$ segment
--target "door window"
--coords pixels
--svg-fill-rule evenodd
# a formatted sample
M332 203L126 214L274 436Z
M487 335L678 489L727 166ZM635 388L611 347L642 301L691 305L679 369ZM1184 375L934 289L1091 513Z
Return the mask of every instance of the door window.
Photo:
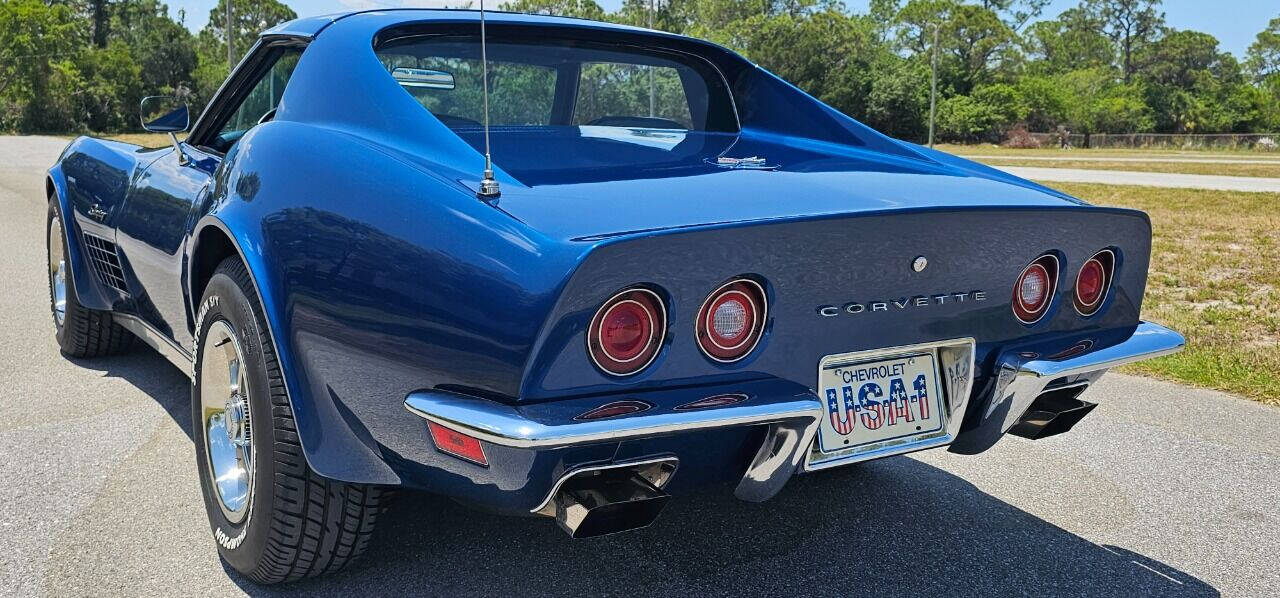
M284 93L287 84L297 64L302 50L295 48L287 48L279 53L271 67L267 70L241 102L235 111L219 131L210 144L212 148L221 153L226 153L245 133L258 124L272 119Z

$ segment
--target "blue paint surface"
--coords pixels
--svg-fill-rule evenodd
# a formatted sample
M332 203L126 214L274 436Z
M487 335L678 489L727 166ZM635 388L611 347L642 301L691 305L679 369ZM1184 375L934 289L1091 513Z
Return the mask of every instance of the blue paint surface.
M995 355L1014 346L1066 347L1084 336L1119 339L1138 322L1150 251L1150 224L1142 212L1095 207L1030 182L949 155L890 139L840 114L727 50L698 40L570 19L493 13L493 35L554 35L598 42L641 44L699 56L715 65L731 88L741 127L737 133L689 133L676 151L660 155L624 140L583 139L575 126L493 134L501 198L482 202L473 193L484 161L475 134L456 134L430 115L389 76L372 51L378 37L419 27L473 33L475 12L384 11L282 24L263 38L308 43L274 119L250 130L225 156L188 147L193 164L179 167L171 148L155 150L84 138L74 141L49 174L72 236L70 257L77 281L92 281L75 237L85 232L116 240L127 270L128 294L86 282L77 285L85 306L135 314L183 346L190 346L203 257L223 234L252 271L278 349L306 458L317 473L346 481L417 486L512 512L531 509L556 474L581 463L670 452L682 458L681 487L739 477L763 432L758 427L539 452L489 447L489 470L439 454L432 446L424 422L401 405L408 393L431 388L512 404L538 406L565 418L612 399L638 397L664 406L727 392L811 392L815 389L818 360L824 355L962 337L977 338L977 380L970 415L985 406ZM669 331L656 362L636 376L615 379L595 369L585 351L584 329L602 300L635 283L658 290L669 310ZM760 347L739 363L720 364L701 355L694 338L694 316L708 292L741 274L763 281L771 306ZM1033 326L1020 325L1009 310L1013 281L1026 264L1048 250L1062 260L1062 276L1048 316ZM1084 259L1108 246L1119 254L1115 285L1099 315L1084 319L1070 308L1073 276ZM820 306L898 299L908 306L824 318ZM714 164L718 156L766 158L768 169L729 169ZM110 213L100 221L87 215L95 203ZM909 267L920 254L930 261L923 273ZM906 298L952 296L920 306Z

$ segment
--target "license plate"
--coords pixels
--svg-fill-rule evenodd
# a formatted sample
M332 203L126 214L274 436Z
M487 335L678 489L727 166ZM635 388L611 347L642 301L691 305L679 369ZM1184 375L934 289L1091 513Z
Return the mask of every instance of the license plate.
M820 451L824 453L855 452L860 448L871 450L877 447L904 444L935 435L943 429L944 417L933 353L913 353L894 357L850 363L840 361L839 356L824 358L819 375L819 391L825 402L826 409L818 437Z

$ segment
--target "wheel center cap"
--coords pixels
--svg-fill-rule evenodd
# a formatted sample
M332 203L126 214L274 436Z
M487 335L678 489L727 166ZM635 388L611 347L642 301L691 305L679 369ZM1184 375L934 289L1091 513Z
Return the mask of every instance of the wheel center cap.
M238 393L234 393L225 404L224 410L227 436L232 443L239 446L247 445L247 407L243 397Z

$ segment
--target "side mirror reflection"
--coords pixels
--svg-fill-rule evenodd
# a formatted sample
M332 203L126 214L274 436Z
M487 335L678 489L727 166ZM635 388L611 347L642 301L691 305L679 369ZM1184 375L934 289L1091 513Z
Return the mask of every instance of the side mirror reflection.
M186 131L190 124L189 110L185 102L175 97L167 96L151 96L143 99L141 103L141 120L143 128L149 132L166 133L176 133Z

